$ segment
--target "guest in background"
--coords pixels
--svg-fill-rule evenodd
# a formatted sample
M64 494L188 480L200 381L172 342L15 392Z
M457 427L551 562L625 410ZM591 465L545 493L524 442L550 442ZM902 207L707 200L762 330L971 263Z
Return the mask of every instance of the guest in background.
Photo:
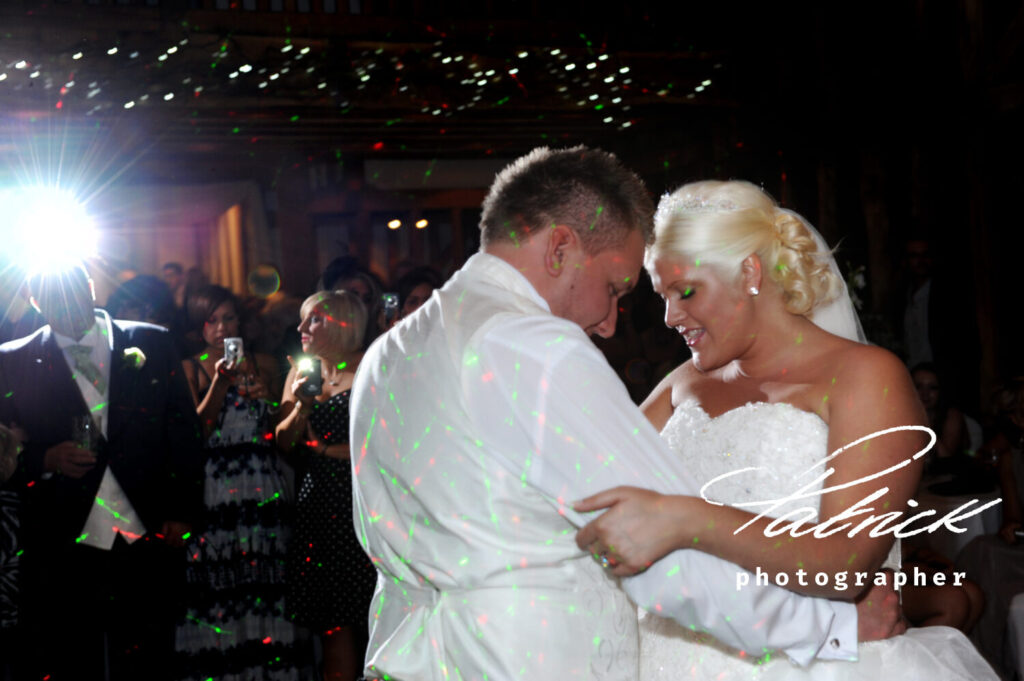
M952 572L955 568L951 558L923 546L904 544L903 571L915 569L930 576L926 587L908 583L903 589L902 602L907 619L915 626L951 626L969 634L984 611L985 597L979 585L967 578L958 586L953 584ZM938 440L925 465L930 475L954 475L954 480L943 484L956 488L960 487L979 488L985 484L986 473L973 456L981 443L972 444L966 415L948 402L935 364L925 362L917 365L911 370L911 377L928 419L928 426L937 433ZM945 584L937 585L933 576L939 573L946 575Z
M13 650L17 643L14 634L18 619L18 590L17 585L19 573L18 518L18 493L6 484L17 468L20 445L20 438L12 429L0 424L0 650ZM12 667L12 656L2 655L0 659L0 678L11 679L16 673Z
M955 585L953 574L955 566L949 558L923 546L914 546L903 556L902 569L905 573L929 575L925 586L917 585L911 581L902 588L901 601L905 615L912 625L917 627L934 626L951 626L969 635L985 609L985 596L980 586L971 579L962 579ZM935 575L940 573L944 576L940 585Z
M391 282L392 290L398 289L398 282L408 273L423 266L414 260L407 258L403 258L393 265L391 271L389 281Z
M931 363L920 363L911 370L911 376L920 399L928 417L929 425L936 433L938 437L933 453L928 462L928 469L931 474L958 473L969 467L971 458L980 446L980 442L972 443L967 418L962 411L950 403L936 366Z
M113 318L146 322L159 325L173 331L176 326L176 312L171 292L163 281L152 275L139 275L119 285L108 298L105 308Z
M288 357L298 355L301 351L301 339L293 321L300 316L302 299L280 292L267 299L261 314L264 321L264 339L266 343L265 351L274 358L279 368L279 375L284 376L289 371Z
M184 289L184 299L186 308L189 297L210 284L209 279L200 267L192 266L186 271Z
M4 652L25 657L26 678L63 680L168 678L184 568L183 539L202 514L202 465L199 426L177 354L165 329L147 324L115 320L93 306L92 281L81 264L51 273L35 275L28 281L33 303L49 324L30 336L0 346L0 423L17 424L25 436L15 485L21 492L21 592L19 614L24 635L21 646Z
M162 278L171 294L174 306L179 309L183 309L185 304L185 299L186 279L183 266L179 263L175 262L168 262L162 266Z
M1015 533L1023 529L1022 500L1024 496L1024 376L1006 381L994 397L995 422L982 450L984 457L995 458L1001 493L1003 517L999 534L976 537L957 555L956 568L978 583L985 595L987 605L972 634L972 640L991 663L1003 672L1004 678L1019 678L1024 671L1024 544Z
M189 319L206 343L203 352L183 362L183 370L197 407L206 443L204 503L208 521L187 542L188 614L177 630L177 647L183 658L181 677L200 681L243 678L280 681L304 679L301 641L285 613L286 553L290 530L286 486L272 441L275 415L274 399L280 388L273 360L269 356L244 351L239 359L225 357L225 340L239 335L239 304L233 293L219 286L208 286L189 298Z
M366 330L361 349L365 350L374 339L387 328L384 316L383 301L383 289L380 279L373 272L363 265L353 256L341 256L331 261L324 270L319 287L322 291L345 290L357 294L367 310Z
M263 311L266 300L257 296L249 295L237 299L239 322L239 336L244 337L249 354L259 353L269 355L266 337L266 323ZM278 376L283 377L286 372L279 372Z
M376 571L360 546L351 519L353 506L349 435L349 399L354 374L361 360L368 312L358 296L348 291L321 291L306 299L301 308L302 351L320 360L323 391L316 396L305 393L302 388L309 378L293 367L286 380L281 412L283 417L277 429L277 444L285 452L301 451L307 460L297 499L295 529L289 563L289 607L298 623L311 629L321 637L324 655L323 676L326 681L357 679L362 671L370 603L376 582Z
M179 309L179 322L184 330L182 336L183 356L190 356L200 351L205 345L199 333L190 323L188 316L188 301L201 290L210 285L208 277L197 267L190 267L186 272L185 279L183 307Z
M948 401L969 412L977 413L979 398L979 369L981 350L974 294L969 277L936 264L932 244L927 238L915 236L905 242L902 294L892 297L899 307L893 310L893 321L903 345L902 357L909 368L930 361L947 381L946 386Z
M1021 507L1024 496L1024 378L1020 377L1008 381L996 394L996 419L992 434L984 448L995 459L1003 503L1003 520L999 535L1008 544L1021 543L1016 533L1024 527L1024 512Z
M430 296L433 291L443 286L443 279L439 272L430 266L423 266L409 270L398 280L396 286L399 297L399 318L404 318L421 306Z

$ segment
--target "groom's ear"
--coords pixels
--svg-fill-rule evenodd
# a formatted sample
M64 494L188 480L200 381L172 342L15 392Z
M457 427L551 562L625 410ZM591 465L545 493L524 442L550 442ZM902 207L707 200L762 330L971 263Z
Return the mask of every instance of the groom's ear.
M569 261L569 256L578 243L578 237L572 228L564 224L553 224L546 232L547 239L545 243L544 262L546 272L553 277L559 277L566 267Z
M760 290L762 286L762 264L759 256L755 253L744 259L741 265L741 274L743 289L748 291L752 288Z

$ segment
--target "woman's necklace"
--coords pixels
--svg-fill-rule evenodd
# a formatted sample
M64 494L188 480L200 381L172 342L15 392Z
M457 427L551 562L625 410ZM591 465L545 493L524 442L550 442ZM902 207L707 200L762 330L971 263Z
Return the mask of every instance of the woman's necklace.
M323 376L324 380L329 384L327 385L336 386L341 383L341 377L344 373L342 369L336 375L336 380L331 380L326 371L323 372ZM346 365L346 362L341 362L337 365L342 367Z
M342 383L344 375L349 372L354 371L354 367L358 364L359 355L354 356L356 357L349 356L347 360L343 360L333 361L329 363L325 360L322 363L322 376L328 385L336 387ZM336 367L335 380L331 380L328 372L334 370Z

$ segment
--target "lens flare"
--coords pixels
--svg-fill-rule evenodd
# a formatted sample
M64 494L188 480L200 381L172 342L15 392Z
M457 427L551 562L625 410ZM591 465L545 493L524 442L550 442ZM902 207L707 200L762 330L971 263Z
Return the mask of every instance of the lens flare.
M98 255L98 233L84 206L68 191L53 187L33 187L0 191L0 214L5 216L6 241L10 246L10 252L21 266L30 273L55 272L67 269Z

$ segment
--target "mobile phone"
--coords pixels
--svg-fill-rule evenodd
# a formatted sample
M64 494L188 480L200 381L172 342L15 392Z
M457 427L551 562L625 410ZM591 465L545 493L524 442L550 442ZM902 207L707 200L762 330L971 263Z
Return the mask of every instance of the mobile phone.
M301 374L308 377L305 383L300 386L299 390L303 395L310 396L317 396L321 394L323 389L323 382L321 370L321 361L317 358L306 357L299 361L298 369Z
M224 352L225 360L229 362L233 361L236 366L240 363L244 356L243 340L239 337L230 337L224 339Z
M383 308L386 322L389 324L395 320L398 314L399 298L398 294L393 292L382 293Z

